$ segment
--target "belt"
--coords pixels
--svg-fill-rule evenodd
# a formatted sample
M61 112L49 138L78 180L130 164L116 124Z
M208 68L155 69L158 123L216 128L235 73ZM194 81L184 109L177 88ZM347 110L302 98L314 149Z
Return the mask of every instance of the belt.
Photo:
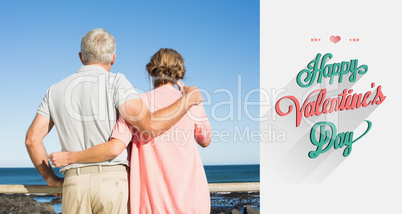
M83 174L98 173L109 171L126 171L126 169L127 169L125 165L109 165L111 166L105 165L97 165L93 166L88 166L70 169L64 172L64 176L71 176Z

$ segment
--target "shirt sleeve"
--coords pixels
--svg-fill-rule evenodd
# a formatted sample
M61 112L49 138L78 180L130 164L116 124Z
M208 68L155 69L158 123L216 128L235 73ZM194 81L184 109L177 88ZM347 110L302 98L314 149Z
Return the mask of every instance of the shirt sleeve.
M200 104L192 107L191 110L191 116L195 123L194 128L194 135L196 142L202 144L207 142L211 140L212 136L212 131L210 123L206 114L203 106L202 103Z
M132 133L130 127L132 126L126 122L122 116L119 116L118 121L117 121L112 133L111 138L113 138L121 140L127 147L130 142L131 142L132 138Z
M114 96L114 104L117 110L120 106L126 102L132 99L136 99L140 98L140 97L132 85L126 78L123 74L117 74L116 90Z
M47 91L47 92L44 97L38 109L37 113L50 119L51 119L49 104L50 89L51 89L50 87Z

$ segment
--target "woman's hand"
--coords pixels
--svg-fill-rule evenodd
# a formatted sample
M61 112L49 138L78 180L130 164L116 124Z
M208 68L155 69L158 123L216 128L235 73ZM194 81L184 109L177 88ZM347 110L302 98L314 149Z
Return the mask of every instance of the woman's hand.
M179 89L183 94L184 90L185 84L179 80L177 80L176 84L179 88Z
M197 87L193 86L187 87L184 83L179 80L175 83L178 85L179 89L183 94L185 97L186 95L186 101L190 106L191 107L192 105L196 105L200 104L203 100L202 94L201 93Z
M63 167L68 165L72 163L70 157L70 153L68 152L57 152L53 153L52 152L49 156L48 154L48 158L53 166L58 168L59 167Z

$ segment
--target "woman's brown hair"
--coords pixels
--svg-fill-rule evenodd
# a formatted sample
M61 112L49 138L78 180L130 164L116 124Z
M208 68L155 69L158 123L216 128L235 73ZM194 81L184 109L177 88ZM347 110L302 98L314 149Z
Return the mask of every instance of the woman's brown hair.
M184 64L184 60L182 56L176 51L172 49L162 48L152 56L150 62L146 65L146 69L149 75L152 77L153 81L154 89L162 85L170 83L175 83L179 79L183 79L186 71Z

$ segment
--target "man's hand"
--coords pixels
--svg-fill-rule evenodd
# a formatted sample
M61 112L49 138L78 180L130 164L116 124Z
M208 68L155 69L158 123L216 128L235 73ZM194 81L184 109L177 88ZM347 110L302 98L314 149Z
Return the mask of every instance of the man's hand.
M133 99L128 101L119 107L119 111L122 117L143 134L150 137L155 137L159 135L169 129L181 119L193 105L199 105L203 100L201 92L194 86L190 87L186 87L182 82L178 81L178 85L183 94L183 96L175 102L169 106L159 110L152 113L149 110L147 105L140 99Z
M57 176L54 172L47 159L46 151L42 141L46 135L47 135L54 125L53 121L42 115L38 114L35 118L27 132L25 144L28 152L33 163L35 167L42 176L45 179L49 186L53 186L58 187L62 186L64 179Z
M48 158L53 166L58 168L59 167L63 167L68 165L72 163L71 161L70 154L69 152L57 152L53 153L52 152L49 156L48 154Z
M61 187L63 186L64 178L62 178L57 176L47 181L48 185L48 186L55 187Z

